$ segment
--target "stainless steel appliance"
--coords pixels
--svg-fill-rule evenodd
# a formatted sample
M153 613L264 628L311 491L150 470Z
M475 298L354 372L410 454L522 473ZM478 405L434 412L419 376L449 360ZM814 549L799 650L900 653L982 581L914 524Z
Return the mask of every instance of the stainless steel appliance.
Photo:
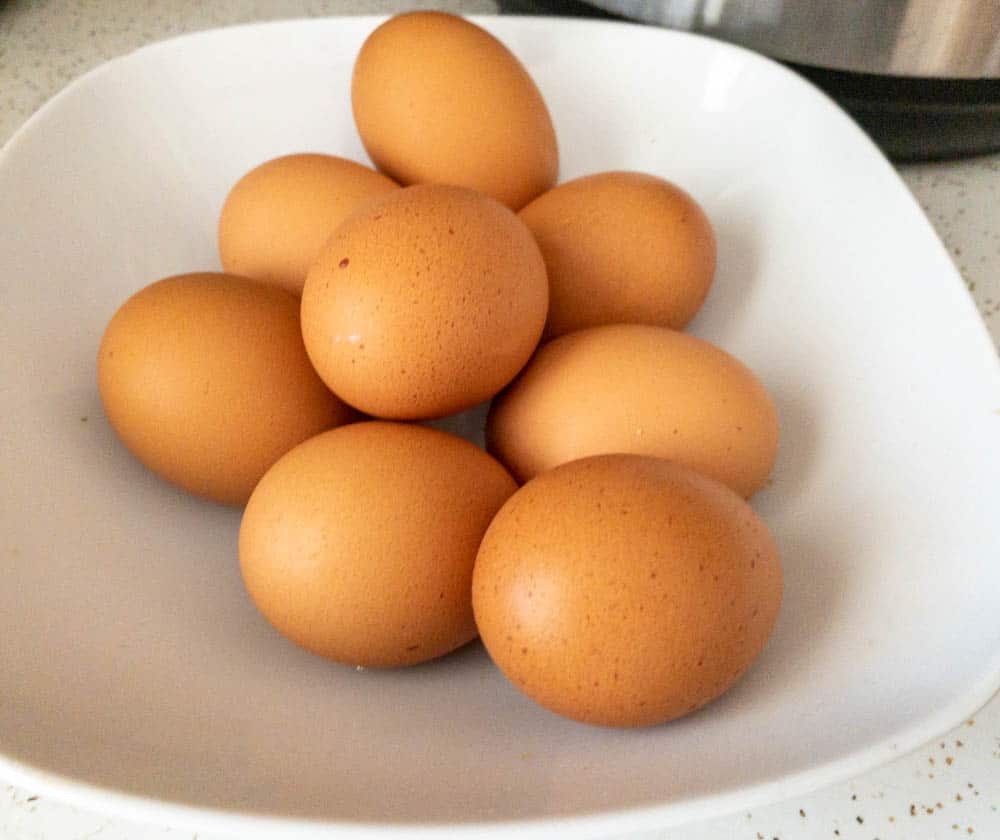
M901 160L956 156L1000 150L1000 0L585 0L501 0L501 5L514 11L540 11L559 14L601 14L701 33L746 46L784 62L822 87L843 105L891 157Z
M1000 0L589 0L593 5L631 19L713 35L797 64L864 73L941 79L952 78L1000 78Z

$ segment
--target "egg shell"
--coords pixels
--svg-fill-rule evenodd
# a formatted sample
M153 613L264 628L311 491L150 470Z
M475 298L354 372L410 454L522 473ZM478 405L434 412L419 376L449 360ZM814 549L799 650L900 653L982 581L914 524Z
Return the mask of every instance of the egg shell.
M309 268L334 228L366 199L399 188L391 179L360 163L327 154L301 153L275 158L259 165L240 178L227 195L218 223L218 247L223 270L276 285L300 295Z
M518 59L494 36L470 21L447 13L419 11L398 15L381 24L364 42L354 66L351 91L354 119L364 146L378 168L403 184L436 182L455 184L484 192L516 210L555 184L558 173L558 149L552 121L539 89Z
M778 413L762 382L741 361L705 340L663 327L626 324L596 327L564 335L542 346L512 385L493 401L485 428L488 448L522 482L558 464L590 455L618 452L651 455L672 459L712 476L748 498L767 481L777 453L779 433Z
M716 268L716 242L710 221L698 203L680 187L659 177L643 173L618 171L594 174L566 182L541 195L519 212L535 237L545 260L550 286L550 307L544 338L550 338L587 327L615 323L644 323L680 329L688 324L701 307L709 291Z
M577 721L608 726L627 727L654 725L685 715L717 698L741 677L762 652L777 618L782 594L782 571L777 549L764 523L743 499L722 484L670 461L646 456L606 455L574 461L538 476L511 497L492 521L479 550L473 580L473 607L481 638L494 662L521 691L546 708Z
M492 517L517 486L506 470L485 452L457 436L416 425L369 420L321 434L289 452L263 477L245 509L239 536L240 565L247 590L261 612L278 631L307 650L342 663L372 667L406 666L441 656L476 637L471 605L471 576L478 545Z
M98 386L107 418L126 447L148 467L163 478L199 496L234 506L245 503L258 480L280 456L315 433L355 419L356 413L329 391L310 365L301 339L297 297L283 290L225 274L197 273L165 278L142 289L126 301L112 318L103 335L97 359Z
M512 211L485 195L454 186L422 185L401 189L369 201L336 230L308 274L302 298L302 326L305 345L316 370L333 391L365 413L391 419L431 418L454 414L490 398L515 377L536 347L546 318L548 291L543 259L529 231Z

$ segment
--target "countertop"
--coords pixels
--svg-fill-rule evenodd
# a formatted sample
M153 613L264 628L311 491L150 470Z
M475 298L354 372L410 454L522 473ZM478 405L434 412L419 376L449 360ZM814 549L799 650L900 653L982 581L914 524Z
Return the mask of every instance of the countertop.
M829 838L857 838L861 840L923 840L962 836L1000 838L1000 695L967 720L916 751L850 781L805 796L683 828L642 835L650 840L687 840ZM465 13L496 13L493 0L447 0L431 3L400 0L231 0L132 3L128 0L81 0L72 4L50 0L0 1L0 144L4 143L37 108L74 78L106 60L167 36L241 22L293 17L395 12L423 6ZM1000 154L956 161L897 167L949 250L996 344L1000 347ZM0 782L0 836L12 840L124 840L165 840L178 837L211 840L212 835L126 821L64 804L36 791Z

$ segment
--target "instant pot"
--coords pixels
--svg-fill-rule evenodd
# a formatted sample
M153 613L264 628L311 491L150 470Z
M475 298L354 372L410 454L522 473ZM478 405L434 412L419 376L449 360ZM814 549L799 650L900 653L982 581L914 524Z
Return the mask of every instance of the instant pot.
M614 17L705 34L754 49L781 61L808 78L835 98L867 131L890 157L902 161L962 156L1000 150L1000 0L585 0L501 0L501 11Z

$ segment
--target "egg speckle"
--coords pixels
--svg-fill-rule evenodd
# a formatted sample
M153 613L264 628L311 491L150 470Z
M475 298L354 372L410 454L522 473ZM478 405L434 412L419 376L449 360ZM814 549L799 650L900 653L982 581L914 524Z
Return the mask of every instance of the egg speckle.
M227 195L220 216L218 228L218 246L223 269L227 272L262 280L300 295L309 268L334 228L366 199L398 188L397 184L387 177L362 164L333 155L301 153L282 156L260 164L241 177Z
M463 188L440 185L422 185L403 189L372 200L337 228L308 275L302 298L302 326L305 345L315 368L327 384L352 405L369 414L392 419L430 418L456 413L490 398L512 379L528 360L540 337L547 309L548 293L544 264L531 234L513 212L487 196Z
M566 717L593 724L630 727L661 723L692 712L728 690L760 655L776 621L783 588L778 551L763 523L745 501L721 483L664 459L632 455L603 455L573 461L542 474L517 491L494 518L479 548L473 580L473 606L481 638L494 662L519 689L541 705Z

